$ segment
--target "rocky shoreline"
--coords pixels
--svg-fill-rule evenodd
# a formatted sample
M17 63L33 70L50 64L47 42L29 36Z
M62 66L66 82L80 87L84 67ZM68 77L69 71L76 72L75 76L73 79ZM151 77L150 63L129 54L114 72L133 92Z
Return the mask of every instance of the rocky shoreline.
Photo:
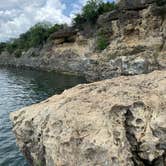
M70 28L59 31L52 35L53 42L48 42L41 48L31 48L26 52L22 52L22 56L18 58L4 51L1 55L0 65L23 67L28 67L36 69L49 70L74 74L86 77L88 81L94 81L108 79L123 75L134 75L152 72L152 71L166 68L166 27L166 19L157 13L164 7L157 7L153 0L149 1L146 0L143 4L139 1L135 1L131 4L127 1L120 1L119 8L100 16L97 22L98 31L104 31L109 37L110 44L104 51L100 52L95 50L96 44L96 36L89 37L85 36L81 31L79 32L74 29ZM136 3L136 6L132 5ZM128 10L127 6L130 7ZM143 6L141 7L136 7L137 6Z
M90 84L80 85L64 92L60 95L56 95L42 102L20 110L11 114L11 119L13 123L13 130L16 136L19 147L28 160L33 165L43 165L52 166L56 165L83 166L87 165L116 166L131 166L135 165L144 166L148 165L159 166L164 166L166 162L166 151L165 147L166 133L165 134L166 126L165 122L166 120L166 71L156 71L150 74L135 76L121 77Z
M109 44L107 48L100 52L95 50L96 46L96 40L95 36L88 37L73 29L69 29L58 32L53 35L54 43L47 43L42 49L33 48L23 53L20 59L5 52L1 54L0 65L13 66L19 67L23 66L38 69L70 73L86 77L87 80L91 82L102 80L102 81L89 84L80 85L64 92L60 95L56 95L43 102L22 109L11 114L11 119L13 123L13 130L16 136L17 142L21 150L31 164L31 165L56 166L90 166L94 165L107 166L144 166L148 165L159 166L165 166L166 162L166 66L166 20L161 13L166 6L157 6L156 1L152 0L120 0L118 4L118 8L99 17L97 24L99 31L104 31L109 38Z

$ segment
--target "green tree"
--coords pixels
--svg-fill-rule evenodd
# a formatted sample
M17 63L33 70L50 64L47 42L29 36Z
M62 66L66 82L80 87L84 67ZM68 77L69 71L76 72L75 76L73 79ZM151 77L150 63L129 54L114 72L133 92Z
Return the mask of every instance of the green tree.
M99 6L98 13L101 15L102 14L116 9L116 5L115 2L109 3L111 2L106 2L105 4L104 2L100 4L102 5Z
M161 6L166 5L166 0L156 0L156 4L159 6Z
M105 47L106 49L109 44L108 38L104 35L98 35L97 38L97 42L96 40L97 46L97 50L101 51L105 49Z
M27 50L32 47L42 47L45 42L46 42L50 35L56 31L57 31L61 28L63 28L63 25L60 25L56 24L52 26L48 23L39 23L30 28L27 32L20 35L19 38L15 39L12 40L4 44L0 44L0 51L2 51L6 49L10 54L14 53L16 57L18 57L19 58L22 54L22 52Z
M76 14L76 15L73 19L73 25L76 26L80 29L82 29L82 25L86 22L86 20L82 14Z
M88 21L92 23L93 23L95 22L97 18L99 13L99 9L102 4L102 0L89 0L85 6L83 7L82 12L83 17Z
M115 3L113 1L112 3L108 2L106 3L102 1L104 0L88 0L86 4L82 9L81 13L76 15L74 19L73 20L73 25L78 27L82 27L81 24L83 24L87 22L91 24L95 24L96 22L96 21L100 15L104 13L115 9L116 7Z

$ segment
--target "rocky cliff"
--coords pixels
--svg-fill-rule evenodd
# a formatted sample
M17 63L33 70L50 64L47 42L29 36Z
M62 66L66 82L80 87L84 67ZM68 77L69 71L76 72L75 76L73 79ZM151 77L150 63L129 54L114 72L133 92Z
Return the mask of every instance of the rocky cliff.
M26 52L19 58L4 52L1 56L0 65L11 65L19 67L28 67L46 70L53 70L85 76L90 81L106 79L107 80L89 84L80 85L64 92L60 95L56 95L40 103L22 109L11 114L11 119L13 123L13 130L16 136L17 142L21 150L31 165L52 166L148 166L166 166L166 63L166 21L165 17L166 6L161 4L155 0L119 0L117 8L113 11L106 13L98 18L96 28L94 34L90 37L83 32L70 28L56 32L51 37L52 42L47 44L41 49L32 48ZM101 32L108 38L109 44L107 48L100 52L96 50L96 35Z
M120 0L117 9L100 16L96 26L97 32L90 37L84 33L75 29L70 28L56 33L51 36L52 40L52 43L48 43L41 49L32 48L26 52L23 52L21 58L17 58L13 55L4 52L1 56L0 65L11 65L19 67L25 66L37 69L49 70L53 70L61 72L66 72L79 75L84 76L90 81L99 80L116 77L122 75L131 75L147 73L157 69L162 69L166 68L166 45L165 41L166 37L166 21L165 17L166 11L166 5L161 5L155 0ZM108 38L110 44L104 51L100 52L96 51L96 34L99 32L104 33Z
M149 165L158 166L165 166L166 162L166 75L166 71L156 71L146 75L124 77L120 77L95 83L85 85L80 85L64 92L60 95L56 95L41 103L24 108L11 114L11 118L14 126L13 130L16 136L18 145L23 153L32 165L63 166L91 166L95 165L106 166L145 166Z

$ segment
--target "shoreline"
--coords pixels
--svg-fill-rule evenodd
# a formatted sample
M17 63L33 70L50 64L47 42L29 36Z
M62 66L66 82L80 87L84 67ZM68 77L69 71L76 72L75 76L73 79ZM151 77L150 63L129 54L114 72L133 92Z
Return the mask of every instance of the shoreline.
M49 70L42 68L37 68L29 66L23 66L25 65L20 66L12 65L6 65L0 64L0 68L8 68L6 69L10 68L9 69L15 68L13 69L29 70L42 72L51 73L61 74L71 76L73 76L85 78L85 77L78 74L76 74L68 72L65 72L61 71L63 72L60 71L48 69Z

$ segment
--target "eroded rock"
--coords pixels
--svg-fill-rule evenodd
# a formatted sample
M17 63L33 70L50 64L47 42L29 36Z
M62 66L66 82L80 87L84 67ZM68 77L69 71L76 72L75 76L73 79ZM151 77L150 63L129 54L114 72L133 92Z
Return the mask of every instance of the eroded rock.
M26 52L23 52L20 58L16 57L14 54L10 55L4 51L1 55L0 65L4 65L20 67L29 67L37 69L57 71L83 76L89 81L93 81L106 79L124 75L132 75L148 73L157 69L166 69L166 20L165 13L166 5L159 5L156 0L120 0L119 5L115 10L104 14L99 17L95 29L88 25L84 28L85 32L72 28L65 28L55 33L50 37L53 39L45 44L42 49L32 48ZM105 50L101 51L96 50L98 34L104 35L109 42L108 46ZM94 35L89 35L88 31L93 31ZM160 2L164 3L166 2L162 1ZM122 4L122 9L120 8Z
M80 85L64 92L60 95L56 95L38 104L27 107L11 114L11 118L13 123L13 130L16 136L18 145L23 153L33 166L37 164L51 166L60 166L64 165L71 166L90 166L94 165L107 166L132 166L136 165L143 166L150 165L157 166L166 164L166 114L166 71L156 71L151 74L127 77L120 77L113 79L85 85Z
M140 10L145 8L149 6L149 4L153 4L151 3L155 2L155 0L120 0L119 3L118 3L121 9L130 10Z

